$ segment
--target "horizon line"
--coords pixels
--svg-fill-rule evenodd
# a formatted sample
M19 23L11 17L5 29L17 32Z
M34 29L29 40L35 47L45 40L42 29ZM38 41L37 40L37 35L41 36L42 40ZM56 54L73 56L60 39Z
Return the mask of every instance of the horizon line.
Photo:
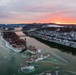
M48 23L42 22L44 23L35 22L31 22L33 23L0 23L1 24L7 24L5 25L10 24L59 24L60 26L60 24L64 25L62 24L67 25L65 24L70 25L76 25L76 23L62 23L56 22L58 23L54 23L50 22L52 23L48 22L50 23L46 22Z

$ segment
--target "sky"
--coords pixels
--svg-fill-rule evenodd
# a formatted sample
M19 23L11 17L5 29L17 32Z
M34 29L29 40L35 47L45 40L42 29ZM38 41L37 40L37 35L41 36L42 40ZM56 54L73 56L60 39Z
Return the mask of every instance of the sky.
M0 0L0 23L6 23L4 24L15 23L66 23L70 24L71 23L76 24L76 0Z

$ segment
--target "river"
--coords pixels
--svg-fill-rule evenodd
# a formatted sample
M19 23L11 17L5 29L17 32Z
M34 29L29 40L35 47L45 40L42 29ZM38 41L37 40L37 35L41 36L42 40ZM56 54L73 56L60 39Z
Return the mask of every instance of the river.
M58 50L60 49L53 48L39 41L32 37L27 36L25 37L19 37L22 39L26 38L27 46L32 45L32 46L36 46L36 48L45 50L46 51L56 54L57 55L54 55L58 57L52 57L50 60L49 58L50 62L45 62L47 61L49 60L47 60L45 61L45 60L41 62L36 63L38 64L33 64L37 66L36 69L37 67L36 71L31 72L27 72L27 73L23 71L22 73L21 69L21 65L25 63L25 60L28 55L24 54L26 53L23 54L17 53L10 49L6 48L6 46L2 40L0 38L1 43L0 41L1 45L0 43L0 75L33 75L41 73L45 71L52 70L54 68L55 70L57 66L58 67L61 68L59 69L65 72L71 72L74 74L65 74L65 73L61 75L76 75L76 56L72 54L72 52L67 53L66 51ZM22 35L26 35L21 32L16 32L19 36Z

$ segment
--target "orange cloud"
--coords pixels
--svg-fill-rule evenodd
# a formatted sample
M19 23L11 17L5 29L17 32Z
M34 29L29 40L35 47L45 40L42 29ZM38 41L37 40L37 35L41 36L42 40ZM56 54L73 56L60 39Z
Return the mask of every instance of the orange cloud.
M43 22L47 23L51 23L64 24L76 24L76 17L68 17L64 15L61 13L52 13L54 14L49 14L40 19L40 23L41 22L45 23Z

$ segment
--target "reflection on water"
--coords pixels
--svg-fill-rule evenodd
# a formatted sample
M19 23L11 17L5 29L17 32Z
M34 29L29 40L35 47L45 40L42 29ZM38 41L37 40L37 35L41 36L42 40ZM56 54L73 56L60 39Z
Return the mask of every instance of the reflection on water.
M51 52L50 53L45 50L42 53L49 53L50 54L50 57L47 58L39 61L37 62L34 62L30 64L31 65L34 66L34 69L26 69L26 61L23 62L23 63L21 63L21 65L18 71L19 74L27 74L27 75L31 75L32 74L34 75L34 74L38 74L42 72L48 71L48 70L54 71L55 72L55 71L58 71L58 70L61 71L59 72L60 74L57 75L61 75L62 74L64 75L64 74L70 74L70 75L73 75L73 74L67 72L67 71L64 71L64 69L61 68L59 67L68 66L70 64L65 60L64 59L52 52ZM30 57L31 58L33 56L33 57L36 57L37 55L32 55L30 56L30 54L27 51L21 54L23 58L28 59ZM55 73L54 75L56 75ZM66 69L65 70L66 70Z
M49 47L56 48L61 51L64 52L71 54L75 56L76 56L76 50L71 48L66 47L59 45L59 46L56 44L52 44L54 43L49 42L36 38L34 38L41 42L49 46Z
M59 56L52 52L46 52L46 50L42 53L41 54L41 55L44 54L49 54L50 56L46 59L41 60L40 62L53 63L61 65L68 65L69 63L65 60ZM23 56L21 57L28 58L29 58L29 56L31 59L32 55L30 56L30 52L29 54L27 51L21 54ZM39 56L40 56L40 54L35 54L37 55L33 55L33 57L33 58Z
M46 59L40 60L41 61L31 63L31 66L34 66L35 69L31 70L21 69L21 68L26 66L26 61L25 63L26 59L27 59L31 57L33 57L30 53L26 52L22 53L22 54L14 52L13 50L6 47L5 43L0 43L0 75L41 75L41 73L48 71L50 71L54 73L54 74L51 75L56 75L56 72L54 71L61 71L59 72L60 74L58 75L76 75L76 57L71 55L72 54L70 54L63 52L62 52L58 49L47 46L47 45L40 42L33 38L27 36L26 39L28 47L30 45L36 46L36 48L45 50L42 52L45 53L49 53L50 55L51 56ZM21 37L24 38L26 37Z
M56 53L58 56L59 54L61 58L62 57L68 61L69 63L69 64L66 69L65 65L64 67L62 66L60 66L61 67L65 69L66 70L72 71L70 70L75 71L76 71L76 66L75 68L76 64L76 57L73 55L71 55L75 53L76 55L76 52L73 50L74 51L70 50L65 50L64 48L62 49L63 48L57 49L57 47L55 48L51 48L55 46L52 46L52 43L50 46L46 46L50 43L47 44L46 42L40 41L42 40L37 41L38 39L37 40L31 37L31 39L28 35L26 38L27 43L28 47L30 45L35 45L37 49L38 48L46 50L50 50L48 51ZM26 37L21 37L23 39ZM55 60L51 60L54 61L55 63ZM42 62L45 63L47 62ZM44 42L45 44L43 44ZM68 52L69 52L69 53L68 54ZM53 62L52 61L52 63L53 63ZM58 66L59 67L59 64ZM50 67L51 67L51 66L50 65ZM53 67L54 67L54 66L53 65Z
M74 50L63 49L59 49L60 51L65 52L72 55L76 56L76 51Z
M58 69L56 68L52 68L51 70L38 74L34 74L37 75L76 75L76 73L71 72L63 70L62 71L59 67ZM52 69L53 69L53 70L52 71Z

